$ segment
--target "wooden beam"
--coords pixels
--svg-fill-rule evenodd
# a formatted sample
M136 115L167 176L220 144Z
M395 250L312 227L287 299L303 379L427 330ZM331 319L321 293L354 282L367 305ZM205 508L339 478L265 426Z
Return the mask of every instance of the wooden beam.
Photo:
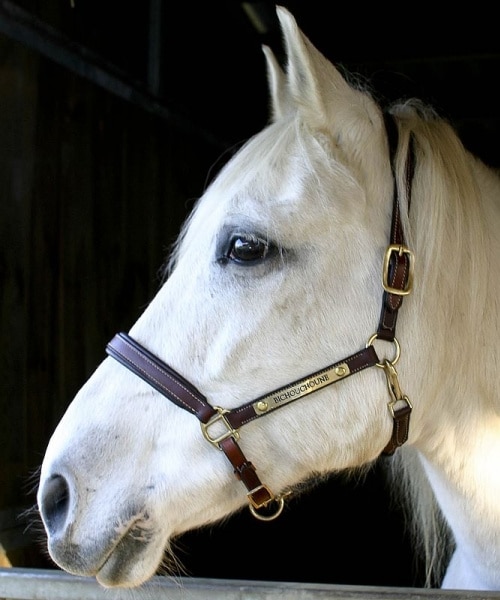
M207 131L196 125L186 116L174 111L149 91L144 84L133 80L125 73L96 53L72 40L19 6L7 0L0 0L0 33L25 45L45 58L51 60L128 102L132 103L162 119L167 120L182 131L193 135L222 150L227 148L231 145ZM152 90L157 87L152 80ZM153 2L152 9L156 6Z

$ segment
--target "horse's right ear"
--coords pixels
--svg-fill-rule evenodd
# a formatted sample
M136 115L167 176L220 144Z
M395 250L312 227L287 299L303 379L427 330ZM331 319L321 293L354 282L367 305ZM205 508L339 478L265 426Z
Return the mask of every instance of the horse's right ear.
M281 28L287 59L286 67L283 72L270 50L266 51L274 120L295 110L311 130L327 132L339 143L350 144L353 152L357 152L366 131L370 131L374 123L382 124L380 110L370 95L350 85L340 72L311 42L298 26L297 22L288 9L278 5L276 9Z

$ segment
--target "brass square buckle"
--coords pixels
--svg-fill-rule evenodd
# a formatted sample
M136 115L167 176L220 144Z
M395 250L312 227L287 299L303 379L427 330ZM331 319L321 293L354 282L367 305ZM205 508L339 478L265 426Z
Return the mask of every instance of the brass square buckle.
M405 296L411 293L413 285L414 275L414 253L405 246L398 244L390 244L385 253L383 264L382 282L385 291L392 294L400 296ZM402 289L392 287L389 283L389 271L390 261L393 253L397 253L400 257L404 254L408 259L408 273L405 287Z
M229 411L218 406L213 407L218 412L211 417L207 423L201 423L201 428L205 439L220 449L220 442L232 436L236 440L240 439L238 431L233 428L225 416ZM216 435L211 435L207 428L212 427L219 422L220 424L226 429Z
M247 496L252 507L256 509L266 506L275 499L274 495L267 485L261 483L260 485L248 492ZM257 496L258 492L264 492L264 496L268 495L267 498L259 502L253 496Z

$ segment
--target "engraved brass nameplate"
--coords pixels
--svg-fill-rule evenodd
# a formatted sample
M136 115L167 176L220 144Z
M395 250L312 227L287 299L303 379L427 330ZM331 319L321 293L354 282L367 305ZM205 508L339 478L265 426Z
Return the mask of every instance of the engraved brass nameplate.
M269 412L292 401L294 401L331 384L338 380L343 378L350 374L349 366L345 363L341 363L319 372L313 376L298 381L273 392L255 401L252 406L258 416Z

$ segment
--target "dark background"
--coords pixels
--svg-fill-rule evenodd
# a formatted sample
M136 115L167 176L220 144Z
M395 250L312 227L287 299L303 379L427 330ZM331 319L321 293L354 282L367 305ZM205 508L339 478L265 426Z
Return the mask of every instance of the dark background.
M500 93L498 89L499 42L498 25L490 4L480 3L442 6L427 1L404 6L399 3L335 3L301 0L281 3L295 15L301 29L330 60L364 77L382 97L389 99L416 95L430 102L459 128L465 142L488 161L498 164L496 146ZM162 44L158 91L160 98L224 141L237 142L258 130L267 120L267 92L261 44L266 42L281 56L281 36L272 2L209 2L200 3L160 2ZM75 16L69 33L72 38L93 48L140 81L145 81L148 42L147 11L139 15L137 4L76 0Z
M240 144L267 123L268 103L262 42L268 44L281 56L281 40L272 2L128 2L87 0L0 2L0 281L2 292L0 308L0 409L0 541L15 566L50 566L32 507L38 468L49 436L74 394L103 358L105 344L117 330L128 330L159 286L158 271L181 224L209 179ZM491 6L478 3L437 10L437 3L397 5L284 1L315 45L332 61L364 78L383 102L415 95L428 101L456 126L466 146L492 166L498 166L499 46L496 14ZM403 527L401 509L391 501L379 464L360 482L333 476L302 497L290 501L283 517L272 523L257 522L245 511L217 527L184 535L176 544L187 573L193 576L399 586L422 585L422 575Z
M174 117L185 118L190 125L208 131L225 146L240 141L256 132L267 121L267 92L261 43L268 44L281 56L281 38L273 2L244 2L223 0L200 2L169 2L158 0L125 3L117 0L70 0L58 2L40 2L21 0L16 3L1 2L0 6L23 6L41 28L53 32L63 47L88 60L84 75L95 77L89 64L98 64L131 85L129 100L137 102L142 91ZM498 77L499 46L496 16L490 3L482 2L442 7L434 2L419 2L404 7L399 3L332 3L315 0L282 2L295 16L301 28L321 51L334 62L363 77L382 98L392 99L415 95L429 101L458 127L469 147L490 162L497 164L496 141L499 102ZM50 58L78 71L78 65L55 49ZM40 43L39 50L47 52Z

